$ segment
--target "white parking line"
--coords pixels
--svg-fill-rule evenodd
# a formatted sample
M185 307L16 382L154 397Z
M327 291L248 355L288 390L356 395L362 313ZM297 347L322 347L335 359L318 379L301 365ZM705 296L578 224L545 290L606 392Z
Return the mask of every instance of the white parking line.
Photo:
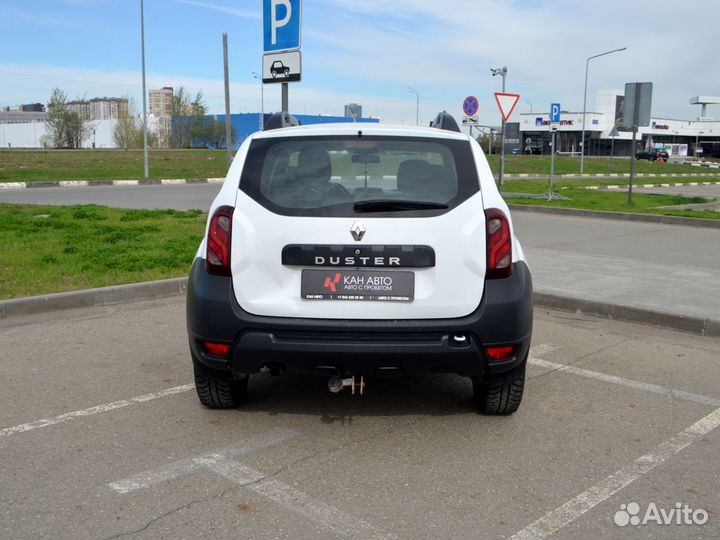
M291 511L303 516L336 534L347 537L358 536L364 538L382 539L395 537L381 531L366 522L348 515L337 509L313 498L273 478L266 478L264 474L241 463L229 459L222 455L218 454L200 460L203 466L209 470L239 485L257 493L277 503Z
M670 439L664 442L648 453L638 458L629 465L617 471L600 482L534 522L511 537L511 539L546 538L576 520L584 514L656 467L660 465L691 444L720 426L720 408L719 408Z
M145 489L158 484L193 473L204 465L203 460L217 453L204 455L196 458L188 458L163 466L108 484L111 489L122 494L126 494L136 490ZM227 457L237 457L253 453L264 448L296 437L298 434L288 429L276 428L268 432L255 437L248 441L226 447L220 452Z
M219 451L192 458L185 459L108 484L111 489L123 495L202 470L210 471L234 483L243 488L257 493L341 536L384 539L395 537L381 531L369 524L344 513L340 510L315 499L274 478L274 474L265 474L231 458L248 454L280 442L296 437L297 433L287 429L278 428L238 444L227 447Z
M529 364L542 367L556 371L560 371L584 377L628 387L635 389L671 397L678 399L690 401L714 407L720 407L720 400L710 397L648 383L633 380L576 367L544 360L533 356L528 359Z
M118 409L188 391L194 388L194 383L170 388L157 392L142 395L131 398L127 400L121 400L71 412L60 415L6 428L0 430L0 438L23 432L25 432L75 420L81 418Z

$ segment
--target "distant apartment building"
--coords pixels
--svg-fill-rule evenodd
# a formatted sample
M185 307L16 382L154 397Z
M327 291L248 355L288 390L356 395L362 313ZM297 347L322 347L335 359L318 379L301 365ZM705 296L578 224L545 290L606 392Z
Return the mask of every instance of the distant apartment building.
M358 119L362 118L362 106L355 103L351 103L344 106L344 118L351 118Z
M117 119L128 114L128 100L125 98L110 98L105 97L101 98L95 98L88 100L77 100L68 102L68 106L70 110L79 114L84 120L91 121L100 120Z
M164 87L160 89L152 89L149 91L150 109L150 115L157 117L168 117L172 115L173 98L174 92L172 87Z
M25 112L45 112L45 106L41 103L35 103L31 104L24 104L20 106L20 111Z

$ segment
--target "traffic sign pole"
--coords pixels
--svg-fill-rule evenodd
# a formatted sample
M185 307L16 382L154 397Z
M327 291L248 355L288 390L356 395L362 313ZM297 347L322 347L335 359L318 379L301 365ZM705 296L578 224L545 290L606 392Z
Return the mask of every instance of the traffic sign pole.
M551 161L549 182L549 186L548 201L552 200L553 196L554 182L554 166L556 142L556 132L553 128L555 127L551 125L551 129L553 129L551 139Z
M552 200L554 187L554 163L556 152L556 137L557 127L560 122L560 115L561 107L559 103L551 103L550 119L551 141L551 154L550 173L549 182L548 201Z
M505 155L505 132L506 124L505 115L502 115L501 134L501 153L500 160L499 183L500 187L504 186ZM505 93L506 69L502 74L502 93Z

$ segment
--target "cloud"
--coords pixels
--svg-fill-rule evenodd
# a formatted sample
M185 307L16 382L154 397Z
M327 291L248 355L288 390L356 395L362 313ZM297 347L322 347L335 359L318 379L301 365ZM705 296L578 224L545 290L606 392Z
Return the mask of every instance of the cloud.
M5 18L6 22L14 19L17 22L22 21L29 24L39 26L48 26L68 28L77 28L80 26L76 23L59 17L53 17L40 14L36 12L29 12L12 8L6 8L3 13L3 18Z
M94 97L130 95L142 107L141 75L139 71L109 71L41 65L0 64L0 71L4 81L2 106L47 101L53 88L58 86L72 99L78 96ZM415 113L415 99L391 99L359 93L349 95L307 85L291 84L290 89L291 112L298 114L326 114L343 116L345 104L354 101L362 104L364 115L378 116L387 121L414 123ZM224 87L222 79L193 78L181 74L157 73L147 73L147 89L169 86L177 87L184 86L192 95L201 90L206 100L210 114L224 114ZM257 82L231 82L231 109L233 113L259 111L261 99L260 86ZM265 112L280 110L280 85L265 85L264 94ZM427 115L434 115L440 106L424 103L421 111L428 109Z
M239 8L195 0L174 0L175 3L200 7L243 18L257 19L261 19L262 15L259 11L239 9Z
M424 95L448 104L455 115L459 113L458 95L473 93L481 99L481 118L489 112L488 121L497 116L492 94L500 89L500 80L491 76L489 68L508 65L507 90L515 91L534 104L534 110L546 110L551 101L560 101L565 109L582 109L585 62L587 57L613 48L627 46L627 51L592 60L590 64L588 102L590 108L594 107L596 90L622 88L626 82L651 81L655 83L653 113L688 119L698 115L688 103L688 98L699 93L716 93L720 83L720 65L707 46L716 41L716 22L720 17L720 2L701 2L702 18L670 1L656 1L650 10L645 4L614 0L595 3L558 0L551 2L529 2L525 0L491 0L468 2L464 0L395 0L391 3L384 0L323 0L323 6L341 32L327 32L328 21L304 16L306 47L315 42L324 52L311 60L307 54L303 61L317 63L325 72L342 65L353 79L404 88L408 84L419 87Z

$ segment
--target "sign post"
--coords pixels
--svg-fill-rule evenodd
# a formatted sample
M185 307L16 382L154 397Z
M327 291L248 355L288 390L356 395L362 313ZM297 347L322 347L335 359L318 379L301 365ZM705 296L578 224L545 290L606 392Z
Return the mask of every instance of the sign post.
M553 103L551 106L550 119L551 141L551 161L549 183L548 201L552 200L553 196L554 182L554 163L556 152L556 134L560 120L560 115L561 107L559 103Z
M289 106L289 96L288 83L301 81L301 58L300 53L301 37L301 0L263 0L263 26L264 44L263 67L263 83L282 83L281 100L282 112L288 112Z
M650 121L650 116L652 97L652 82L646 82L644 83L627 83L625 86L625 93L623 117L623 127L627 129L632 129L631 158L631 163L628 194L628 204L632 204L635 169L636 138L638 126L648 126Z
M520 95L516 94L503 93L495 93L495 97L502 116L501 143L501 156L499 180L499 185L504 186L504 155L505 133L505 126L516 106L520 98Z

